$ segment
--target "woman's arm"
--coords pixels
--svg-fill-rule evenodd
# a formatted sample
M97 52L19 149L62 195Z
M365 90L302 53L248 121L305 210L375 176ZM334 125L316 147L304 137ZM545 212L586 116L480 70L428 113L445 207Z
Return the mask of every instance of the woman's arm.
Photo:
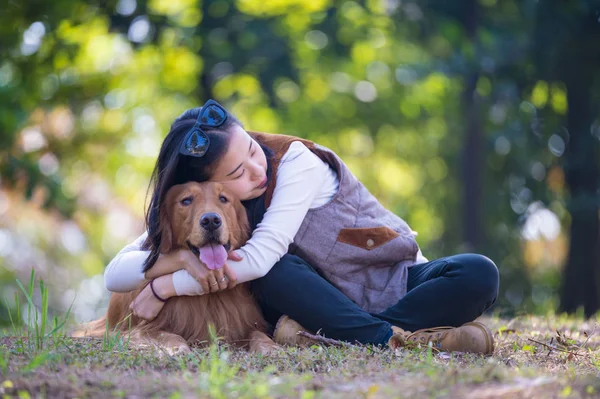
M111 261L107 266L105 270L104 277L105 285L108 290L114 292L128 292L134 290L146 280L143 271L143 265L150 252L141 250L142 245L148 234L144 233L132 243L124 247Z
M271 203L264 216L262 221L254 231L246 244L237 251L243 258L239 261L228 260L228 265L236 274L238 283L250 281L264 276L287 251L313 202L323 185L324 177L328 172L329 166L325 163L300 142L294 142L283 157L276 178L276 184ZM199 289L197 282L188 274L184 271L180 271L173 281L177 295L198 295Z
M106 288L110 291L115 292L128 292L137 288L146 280L174 273L179 270L186 268L188 260L186 255L191 255L190 251L175 250L167 254L161 254L151 269L144 274L142 270L144 264L151 251L145 251L141 249L143 243L146 239L147 231L132 243L124 247L113 259L106 268L104 275Z
M144 274L142 271L144 263L151 252L140 249L147 236L146 232L133 242L122 249L113 259L106 268L104 276L106 289L113 292L128 292L137 288L147 280L163 276L160 286L170 288L166 293L169 297L175 295L198 295L209 292L215 292L229 288L236 286L237 278L234 272L227 266L222 269L214 271L210 270L204 265L199 260L192 252L186 249L174 250L167 254L161 254L151 269ZM178 283L182 289L176 290L173 285ZM193 280L192 288L187 288L191 284L185 278ZM219 285L211 285L211 281L217 281ZM186 273L182 283L182 272ZM224 275L227 279L223 280Z
M276 183L271 202L261 222L253 232L250 240L238 251L242 257L242 261L229 261L230 265L237 275L239 282L250 281L264 276L282 256L288 252L289 246L293 241L307 213L323 186L324 179L330 167L300 142L293 142L281 161L276 178Z
M150 279L174 273L179 270L185 268L185 265L183 257L187 254L180 250L174 250L167 254L163 254L161 253L155 263L149 270L145 272L145 278L149 280ZM188 249L186 252L191 253Z

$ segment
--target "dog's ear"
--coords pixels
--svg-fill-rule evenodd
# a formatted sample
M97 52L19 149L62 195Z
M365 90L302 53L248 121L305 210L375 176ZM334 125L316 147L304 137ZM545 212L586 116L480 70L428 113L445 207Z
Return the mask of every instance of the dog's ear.
M159 227L161 234L160 252L165 254L171 251L173 244L173 234L171 224L169 218L167 209L168 209L166 205L167 201L165 201L161 206L159 212Z
M233 203L236 214L236 220L238 228L234 234L238 236L235 238L239 240L238 246L242 245L249 239L250 233L250 228L246 209L239 200L234 200Z

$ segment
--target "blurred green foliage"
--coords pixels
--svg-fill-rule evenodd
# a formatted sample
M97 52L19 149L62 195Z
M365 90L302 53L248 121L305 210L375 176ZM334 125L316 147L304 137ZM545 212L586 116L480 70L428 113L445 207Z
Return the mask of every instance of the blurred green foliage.
M560 124L567 110L565 85L539 67L550 62L533 50L540 41L534 22L542 5L536 0L423 1L217 0L8 1L0 13L0 215L0 291L10 300L14 276L25 276L33 266L50 287L51 308L66 310L77 293L74 312L79 319L89 319L108 301L100 273L116 252L140 233L148 180L161 142L173 118L212 97L226 105L249 129L290 134L308 138L335 150L382 203L407 220L416 232L424 254L431 259L470 249L488 255L501 270L501 293L497 308L508 312L540 310L555 306L560 267L566 256L565 234L569 224L561 159L569 135ZM465 240L465 180L474 171L464 170L465 158L477 154L480 182L478 221L480 241ZM465 133L476 120L480 140L472 153L465 152Z

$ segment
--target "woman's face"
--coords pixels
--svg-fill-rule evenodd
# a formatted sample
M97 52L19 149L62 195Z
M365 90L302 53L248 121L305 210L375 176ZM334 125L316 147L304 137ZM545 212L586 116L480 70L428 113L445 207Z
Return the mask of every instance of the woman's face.
M267 169L267 160L264 152L258 143L241 127L234 124L229 130L231 137L228 149L217 166L210 180L224 184L225 186L242 200L257 198L266 191L267 181L266 173Z

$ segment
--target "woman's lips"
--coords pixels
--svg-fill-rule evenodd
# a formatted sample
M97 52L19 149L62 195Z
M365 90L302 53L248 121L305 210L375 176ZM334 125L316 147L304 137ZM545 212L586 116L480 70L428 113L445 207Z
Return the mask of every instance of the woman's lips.
M261 189L267 186L267 182L268 182L266 175L264 179L261 183L261 184L256 188Z

